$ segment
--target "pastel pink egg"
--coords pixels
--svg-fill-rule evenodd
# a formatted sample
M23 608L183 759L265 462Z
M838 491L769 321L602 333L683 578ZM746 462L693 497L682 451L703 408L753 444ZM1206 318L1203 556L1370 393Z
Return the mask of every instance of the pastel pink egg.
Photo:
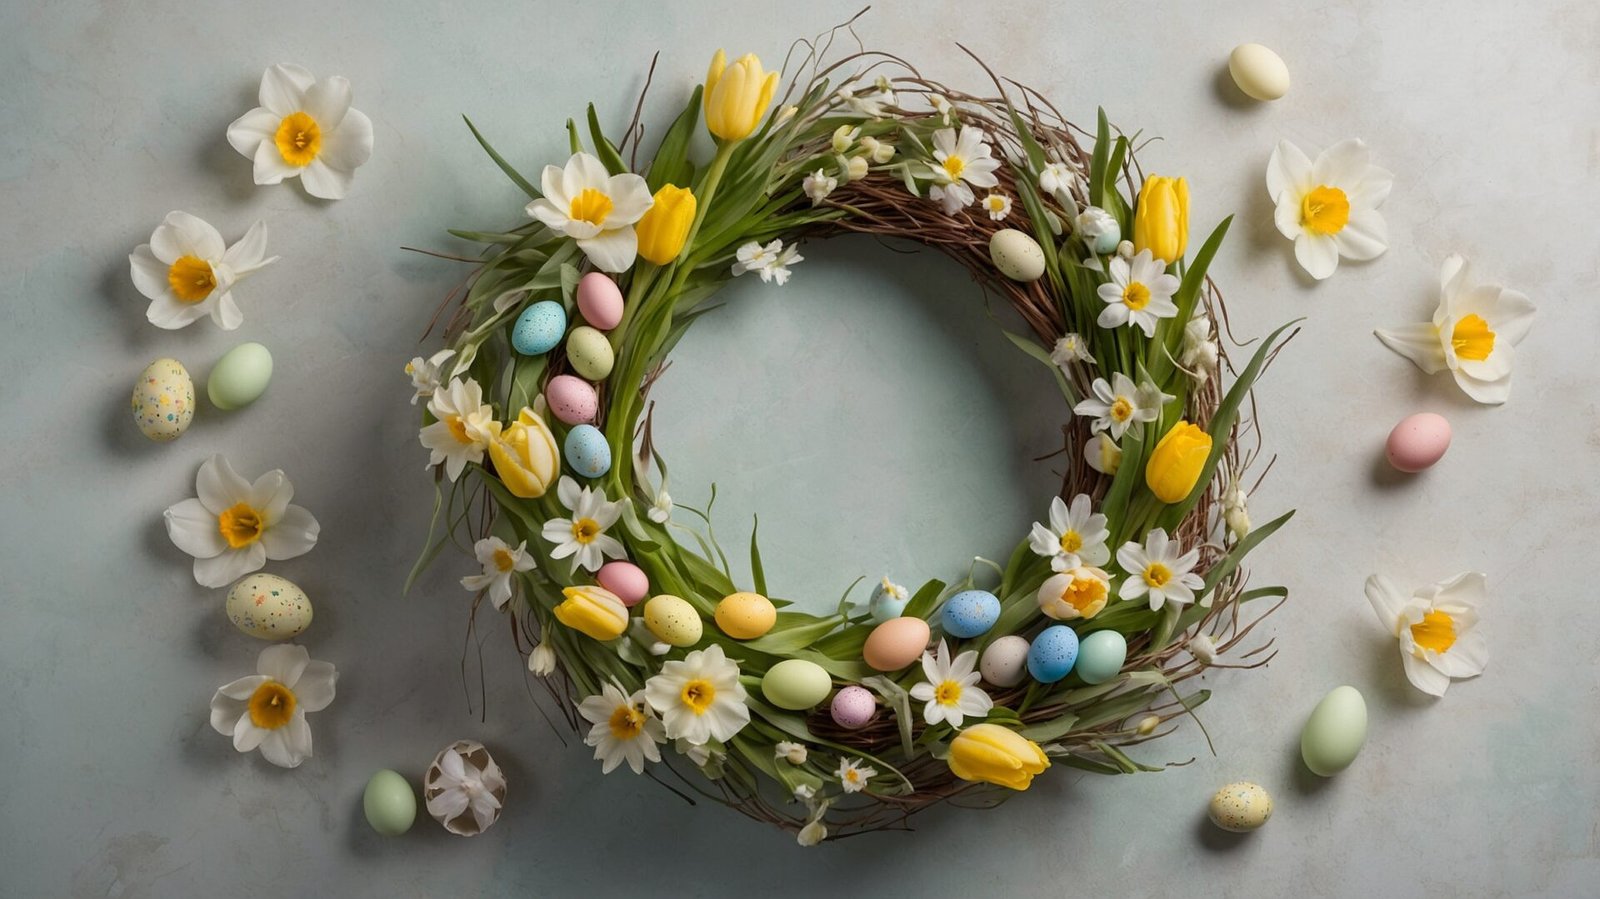
M613 561L605 564L597 571L596 578L600 586L617 596L625 606L631 607L642 601L649 594L649 583L647 575L637 565L624 561Z
M598 411L598 395L593 385L573 375L560 375L553 378L547 383L545 397L551 411L561 422L571 425L592 423Z
M621 291L610 277L598 272L591 272L580 279L576 289L576 303L585 321L594 328L604 331L614 328L621 320L624 309L624 300Z
M1444 417L1434 413L1417 413L1402 419L1391 432L1386 443L1387 459L1393 467L1403 472L1419 472L1432 466L1444 455L1450 445L1452 433L1450 425Z
M853 730L866 726L876 714L876 701L874 695L868 690L860 686L849 686L840 690L835 696L830 707L831 716L835 723L842 727Z

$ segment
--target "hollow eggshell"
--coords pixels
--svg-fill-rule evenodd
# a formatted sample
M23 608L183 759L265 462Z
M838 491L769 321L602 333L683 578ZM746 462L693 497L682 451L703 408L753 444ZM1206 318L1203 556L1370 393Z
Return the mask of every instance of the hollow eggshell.
M1386 443L1386 455L1390 464L1399 471L1410 473L1418 472L1430 467L1441 459L1451 443L1452 433L1450 424L1444 417L1434 413L1419 413L1408 416L1397 423L1390 433Z
M1122 634L1113 630L1102 630L1084 636L1080 641L1078 655L1074 667L1075 673L1087 684L1093 685L1105 682L1118 674L1126 660L1127 642Z
M642 569L630 562L618 560L609 562L601 566L596 575L596 579L600 586L614 594L628 607L636 605L648 595L649 587L648 577Z
M662 594L651 598L644 606L643 619L648 630L661 641L673 646L686 647L696 644L703 636L703 622L697 610L683 598L667 594Z
M1001 601L992 593L982 590L966 590L951 596L941 610L941 626L946 633L959 638L968 639L980 636L990 630L998 620L1001 613Z
M999 687L1011 687L1020 684L1027 674L1027 659L1030 646L1025 638L1015 635L1007 635L994 640L983 652L980 658L980 672L985 681Z
M1228 66L1231 77L1242 92L1254 99L1264 101L1276 100L1286 94L1290 86L1290 75L1287 66L1277 53L1261 44L1247 43L1236 46L1229 55Z
M600 477L610 470L612 462L611 450L601 431L592 425L580 423L569 431L563 445L563 454L569 466L578 474L587 478Z
M833 721L839 726L852 730L860 729L870 723L876 712L876 699L870 690L857 685L852 685L843 688L836 693L830 705L830 714Z
M1228 783L1214 794L1208 806L1208 818L1218 827L1227 831L1240 833L1254 831L1266 823L1273 811L1273 803L1270 795L1262 786L1246 781Z
M714 614L715 622L721 630L730 637L741 640L755 639L769 632L776 622L776 609L769 599L759 594L751 592L737 592L727 596L717 604Z
M901 616L910 599L910 595L898 596L890 590L888 578L884 578L874 589L869 598L869 614L875 622L880 623Z
M1016 229L997 230L990 240L989 247L991 259L997 270L1009 279L1020 282L1030 282L1038 280L1044 273L1046 261L1041 247L1031 235Z
M189 372L178 360L171 358L160 358L151 363L140 373L132 394L132 413L136 424L142 434L153 441L164 442L176 439L186 431L193 419L195 399L194 384Z
M566 312L561 303L547 300L531 304L521 312L513 327L511 341L516 352L525 355L539 355L547 352L557 346L566 330L567 322Z
M567 338L567 357L575 373L590 381L604 380L611 372L615 361L614 352L606 336L594 327L585 325L572 329Z
M1027 668L1034 679L1042 683L1055 683L1065 678L1071 671L1078 655L1079 643L1075 630L1065 625L1054 625L1044 629L1035 638L1030 647L1027 659Z
M1344 685L1333 689L1316 706L1304 725L1301 735L1301 754L1307 768L1319 776L1329 777L1345 769L1353 762L1366 741L1368 720L1366 705L1362 695L1355 687Z
M602 273L590 272L579 280L576 290L576 304L585 321L596 329L610 330L620 322L624 309L623 295L614 280Z
M805 659L786 659L772 666L762 678L761 685L763 695L774 705L782 709L798 711L812 708L825 700L832 688L831 676L820 665Z
M313 619L313 607L306 593L292 582L278 575L259 572L244 577L230 588L225 603L225 612L231 623L241 631L253 637L266 640L282 640L297 636L308 628Z
M598 411L598 394L593 385L575 376L563 374L550 379L545 388L545 397L551 411L557 419L566 424L573 425L592 423Z
M886 672L900 670L910 665L918 659L926 649L931 635L931 629L925 620L913 617L899 617L879 624L870 633L863 647L863 659L874 670Z

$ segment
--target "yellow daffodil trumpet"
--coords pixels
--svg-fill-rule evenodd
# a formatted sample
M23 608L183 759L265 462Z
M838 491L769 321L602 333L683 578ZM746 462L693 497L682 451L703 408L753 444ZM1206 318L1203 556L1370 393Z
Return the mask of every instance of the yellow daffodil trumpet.
M1147 487L1165 504L1179 503L1189 496L1196 484L1212 449L1213 439L1208 433L1190 422L1180 420L1169 429L1153 450L1145 471Z
M729 142L742 141L752 133L772 101L778 78L778 72L765 72L756 54L748 53L728 65L724 51L719 49L713 57L706 77L704 95L704 111L707 128L718 139Z
M1020 791L1028 789L1034 776L1041 773L1050 766L1050 761L1038 744L1003 726L984 723L964 729L951 743L948 763L952 772L962 780L988 783Z
M1184 257L1188 239L1189 198L1186 179L1152 175L1147 177L1138 197L1133 229L1134 252L1149 250L1154 257L1172 265Z

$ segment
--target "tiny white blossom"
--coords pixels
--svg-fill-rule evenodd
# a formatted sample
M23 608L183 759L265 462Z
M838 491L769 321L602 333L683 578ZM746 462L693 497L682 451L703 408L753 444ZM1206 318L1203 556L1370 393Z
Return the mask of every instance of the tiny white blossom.
M753 241L739 247L736 254L736 261L732 267L732 275L737 276L753 271L758 274L763 283L775 283L780 286L786 284L790 276L789 265L805 260L798 252L797 245L784 246L781 240L774 240L765 246Z
M819 168L803 178L802 183L803 192L812 202L813 206L819 205L838 185L837 179L827 174L824 169Z

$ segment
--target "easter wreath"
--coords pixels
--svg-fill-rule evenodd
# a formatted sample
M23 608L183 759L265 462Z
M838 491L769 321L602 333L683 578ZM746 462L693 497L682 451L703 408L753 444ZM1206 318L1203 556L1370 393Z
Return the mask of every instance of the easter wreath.
M1185 180L1141 176L1129 141L1100 116L1090 151L1078 144L1078 131L1038 92L993 78L993 95L973 95L927 80L897 56L864 52L824 66L814 47L774 104L779 79L750 54L729 64L721 52L642 167L638 109L620 144L607 140L591 104L586 129L568 121L572 157L532 183L471 129L491 158L529 197L530 222L507 231L451 233L486 246L460 289L440 307L448 348L406 366L426 411L420 438L437 468L434 524L415 573L464 535L483 570L461 582L508 615L519 646L608 772L623 765L796 832L802 845L865 830L906 827L909 814L943 800L993 804L1053 764L1105 774L1161 770L1131 758L1123 748L1160 736L1210 696L1182 685L1227 654L1238 668L1266 664L1268 646L1240 647L1256 622L1239 614L1248 600L1287 597L1283 587L1246 588L1240 560L1290 516L1251 529L1240 475L1253 455L1239 449L1241 408L1284 333L1278 329L1236 370L1219 348L1220 295L1204 274L1229 226L1226 219L1188 256L1188 195ZM727 279L748 273L782 285L799 257L796 242L849 231L908 240L957 259L987 292L1005 297L1032 335L1006 335L1050 370L1068 405L1064 488L983 590L973 568L955 585L933 578L910 592L883 578L864 609L845 594L832 614L814 616L768 594L755 533L749 542L751 584L736 584L706 508L672 507L645 400L670 351ZM709 161L694 162L689 145L702 120L715 141Z

